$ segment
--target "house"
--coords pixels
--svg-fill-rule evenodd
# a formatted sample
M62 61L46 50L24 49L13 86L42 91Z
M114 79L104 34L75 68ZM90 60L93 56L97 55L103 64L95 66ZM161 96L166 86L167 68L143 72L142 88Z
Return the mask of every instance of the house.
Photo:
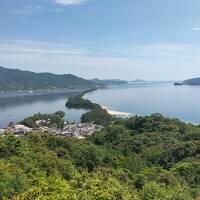
M43 124L47 122L46 120L37 120L36 122L36 126L37 125Z
M15 133L15 131L24 131L24 133L31 132L32 130L32 129L24 125L18 124L16 126L15 124L13 128Z

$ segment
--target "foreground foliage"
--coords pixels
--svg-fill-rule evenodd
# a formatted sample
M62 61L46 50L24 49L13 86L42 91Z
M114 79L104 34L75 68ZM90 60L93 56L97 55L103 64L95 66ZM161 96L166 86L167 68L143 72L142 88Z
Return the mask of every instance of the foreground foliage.
M57 137L46 134L29 134L23 137L15 137L9 134L0 138L0 199L31 200L113 200L200 200L200 127L189 124L186 124L175 119L171 120L163 117L158 114L147 117L134 117L130 119L115 121L101 131L86 139L81 141L74 138L69 138Z

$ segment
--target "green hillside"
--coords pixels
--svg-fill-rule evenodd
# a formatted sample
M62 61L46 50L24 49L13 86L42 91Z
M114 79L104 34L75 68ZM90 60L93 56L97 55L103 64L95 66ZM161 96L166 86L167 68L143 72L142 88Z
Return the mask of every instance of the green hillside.
M47 134L29 134L23 137L15 137L9 134L4 137L0 137L0 199L31 200L200 200L200 127L184 123L178 120L165 118L158 114L147 117L134 117L130 119L116 121L107 126L103 130L84 140L79 140L72 138L57 137Z
M98 84L95 84L91 81L83 79L79 77L69 74L58 75L50 73L36 73L27 71L23 71L16 69L11 69L0 67L0 91L13 90L32 90L49 89L53 89L57 88L61 89L68 88L84 88L93 87L97 85Z

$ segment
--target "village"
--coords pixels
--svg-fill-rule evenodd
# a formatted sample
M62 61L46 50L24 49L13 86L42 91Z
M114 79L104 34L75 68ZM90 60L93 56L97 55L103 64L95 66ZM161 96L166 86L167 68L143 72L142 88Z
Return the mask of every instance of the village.
M7 133L12 133L16 136L22 136L28 133L39 133L37 132L44 133L48 133L57 136L71 137L75 137L79 139L85 139L86 137L91 135L96 132L100 131L100 130L104 127L99 125L91 123L83 123L76 121L71 121L73 122L68 121L64 121L64 124L62 128L59 128L51 126L52 127L45 126L43 125L47 123L46 122L45 120L37 120L36 123L37 126L33 128L31 128L22 124L20 124L10 123L8 127L1 129L0 130L0 135L4 135Z

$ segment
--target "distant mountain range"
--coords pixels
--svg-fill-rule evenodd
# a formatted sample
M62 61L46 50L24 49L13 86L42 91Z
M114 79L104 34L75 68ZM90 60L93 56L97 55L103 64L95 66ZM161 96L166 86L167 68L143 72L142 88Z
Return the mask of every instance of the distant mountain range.
M146 81L141 79L137 79L130 82L132 82L139 83L143 83L148 81Z
M128 84L128 81L117 79L112 79L102 80L95 78L96 79L92 79L92 83L93 82L97 84L110 85L115 85Z
M0 91L17 90L38 90L55 89L57 88L62 89L67 88L65 89L89 88L98 86L99 84L92 81L81 78L70 74L66 74L60 75L49 73L36 73L28 71L24 71L16 69L10 69L2 67L0 67Z
M200 78L192 78L194 79L189 79L182 82L184 83L182 84L187 85L200 86Z
M177 86L185 85L196 86L200 86L200 78L191 78L193 79L188 79L182 82L175 82L174 85Z

